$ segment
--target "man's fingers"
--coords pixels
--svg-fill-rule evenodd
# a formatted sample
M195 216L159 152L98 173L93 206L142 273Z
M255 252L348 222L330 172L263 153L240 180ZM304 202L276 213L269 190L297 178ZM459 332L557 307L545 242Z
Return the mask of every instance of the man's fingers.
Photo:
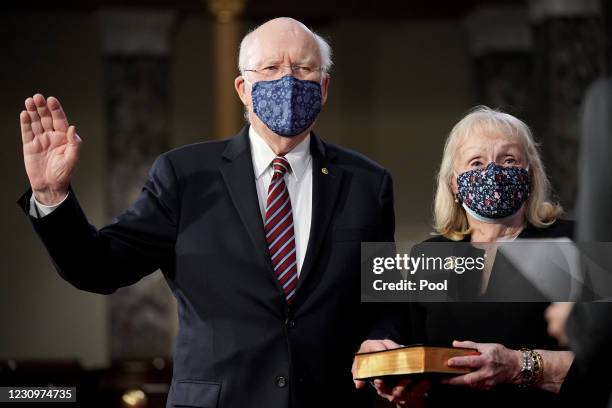
M67 161L71 163L76 163L78 159L81 141L80 137L76 134L76 130L75 126L69 126L67 133L67 141L68 141L65 153Z
M29 97L25 100L25 105L27 113L30 117L31 127L35 135L42 134L44 130L35 104L33 98Z
M30 117L25 110L20 113L20 124L23 144L31 142L34 138L34 134L32 130L31 124Z
M81 140L81 139L76 132L76 127L74 126L69 126L69 127L67 131L67 139L69 144L80 144Z
M47 105L52 117L53 128L60 131L67 132L69 125L68 120L58 99L52 96L47 99Z
M53 120L50 112L47 106L46 98L41 94L37 93L33 97L34 102L36 106L38 114L40 117L42 126L45 131L53 131Z

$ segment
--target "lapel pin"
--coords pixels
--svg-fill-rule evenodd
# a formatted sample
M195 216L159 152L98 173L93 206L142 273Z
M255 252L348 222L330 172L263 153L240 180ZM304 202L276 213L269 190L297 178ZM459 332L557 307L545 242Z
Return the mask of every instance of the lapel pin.
M329 174L329 172L327 168L325 167L324 166L321 170L321 172L325 175Z

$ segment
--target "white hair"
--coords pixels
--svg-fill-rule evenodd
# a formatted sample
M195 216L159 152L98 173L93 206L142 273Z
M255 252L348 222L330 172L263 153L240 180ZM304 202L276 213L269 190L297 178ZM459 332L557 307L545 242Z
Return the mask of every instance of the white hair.
M521 145L525 153L530 175L530 193L526 203L525 218L530 224L538 228L544 228L550 226L562 214L563 210L559 204L551 200L551 187L539 154L538 145L535 141L529 127L521 120L509 114L482 105L474 108L453 127L445 143L442 160L438 175L436 193L434 203L434 215L435 229L441 234L452 240L461 240L471 231L465 211L459 202L455 202L455 196L452 186L454 176L454 164L462 141L482 132L494 134L501 134L516 139Z
M332 59L332 51L328 42L322 37L309 28L302 24L305 30L311 33L317 44L318 45L321 63L321 69L323 74L328 75L333 64ZM248 42L250 35L260 26L258 26L245 35L240 43L238 61L238 69L242 75L246 69L248 69L246 65L248 61Z

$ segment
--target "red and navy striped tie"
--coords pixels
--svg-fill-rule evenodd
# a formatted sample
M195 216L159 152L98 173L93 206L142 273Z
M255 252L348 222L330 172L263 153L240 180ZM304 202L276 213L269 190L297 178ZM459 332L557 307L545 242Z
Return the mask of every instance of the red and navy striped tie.
M286 158L278 156L274 159L272 163L274 173L268 191L265 216L265 232L272 264L275 273L285 293L286 301L290 304L295 295L298 280L295 239L292 210L289 193L284 178L285 173L290 172L290 165Z

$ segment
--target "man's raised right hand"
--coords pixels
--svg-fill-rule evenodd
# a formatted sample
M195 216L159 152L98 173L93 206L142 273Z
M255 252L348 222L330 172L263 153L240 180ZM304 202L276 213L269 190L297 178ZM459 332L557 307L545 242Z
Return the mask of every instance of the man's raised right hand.
M25 100L26 109L20 113L20 120L25 167L33 192L37 201L46 205L53 205L59 203L67 195L72 175L78 160L81 141L74 126L70 126L59 100L54 97L46 98L39 93Z

